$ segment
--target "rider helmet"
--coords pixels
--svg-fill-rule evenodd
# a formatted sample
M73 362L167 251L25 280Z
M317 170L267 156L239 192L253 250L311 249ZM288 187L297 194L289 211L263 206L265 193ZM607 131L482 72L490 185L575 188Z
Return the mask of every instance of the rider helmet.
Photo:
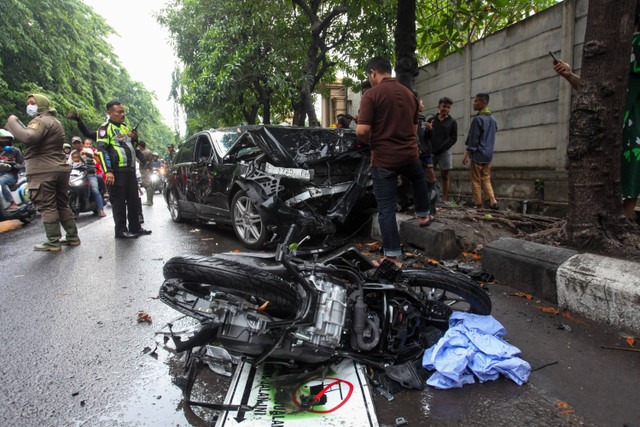
M5 143L6 144L10 146L13 144L15 138L14 137L12 133L7 130L3 129L0 129L0 139L8 139L10 140Z
M66 143L63 144L63 149L66 148L67 148L71 149L72 147L70 144Z
M153 152L152 155L157 157L160 155L156 152Z

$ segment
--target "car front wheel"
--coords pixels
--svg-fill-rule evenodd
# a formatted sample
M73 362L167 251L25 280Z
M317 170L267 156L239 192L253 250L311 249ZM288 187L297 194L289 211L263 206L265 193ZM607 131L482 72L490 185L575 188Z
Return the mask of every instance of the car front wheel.
M261 249L266 241L268 234L264 219L253 203L244 191L240 191L234 195L232 202L232 218L234 230L237 236L244 246L250 249Z
M173 221L178 223L183 221L184 219L178 202L178 198L175 191L170 191L168 195L168 205L171 217Z

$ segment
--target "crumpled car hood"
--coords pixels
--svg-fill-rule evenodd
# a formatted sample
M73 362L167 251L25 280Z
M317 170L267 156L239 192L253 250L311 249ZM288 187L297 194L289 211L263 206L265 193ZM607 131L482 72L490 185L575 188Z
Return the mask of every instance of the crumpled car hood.
M289 167L299 167L303 165L327 160L358 149L362 149L362 145L358 140L354 131L349 129L306 128L273 126L262 126L256 129L248 129L246 137L250 138L262 151L274 165Z

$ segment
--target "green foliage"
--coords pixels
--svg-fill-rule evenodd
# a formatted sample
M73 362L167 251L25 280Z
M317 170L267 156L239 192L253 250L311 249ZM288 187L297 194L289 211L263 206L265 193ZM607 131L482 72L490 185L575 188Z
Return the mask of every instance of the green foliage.
M296 109L305 108L300 102L303 96L314 91L323 82L335 81L338 69L361 80L363 73L358 66L374 53L389 55L393 50L393 41L390 37L393 18L391 3L374 0L362 0L348 5L344 0L330 0L307 2L300 0L274 0L269 2L210 0L175 0L163 10L159 19L171 32L176 51L184 66L184 70L175 74L172 95L186 108L188 133L210 127L262 122L278 122L292 116Z
M462 46L487 36L495 32L559 2L559 0L431 0L417 0L417 34L418 50L423 59L430 61L436 61L453 52L462 53Z
M104 120L106 103L112 99L120 99L129 111L131 122L135 123L144 116L145 120L138 130L153 151L166 151L165 145L175 141L174 133L161 122L160 114L153 102L155 95L146 90L141 83L132 81L105 39L114 31L103 18L79 0L3 0L0 5L0 117L6 118L9 114L15 114L26 124L30 118L25 114L26 96L30 93L41 93L49 98L53 107L57 109L67 137L79 134L75 121L66 119L66 113L71 109L78 111L89 129L96 129Z

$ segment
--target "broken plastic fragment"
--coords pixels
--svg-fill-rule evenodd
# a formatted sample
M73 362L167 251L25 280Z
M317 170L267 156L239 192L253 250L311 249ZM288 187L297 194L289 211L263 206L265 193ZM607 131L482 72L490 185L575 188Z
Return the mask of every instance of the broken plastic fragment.
M139 312L137 318L137 322L140 323L147 323L151 324L152 323L152 319L151 316L146 313L142 312Z
M258 311L262 311L266 309L269 303L269 301L266 301L265 303L261 305L258 309Z

